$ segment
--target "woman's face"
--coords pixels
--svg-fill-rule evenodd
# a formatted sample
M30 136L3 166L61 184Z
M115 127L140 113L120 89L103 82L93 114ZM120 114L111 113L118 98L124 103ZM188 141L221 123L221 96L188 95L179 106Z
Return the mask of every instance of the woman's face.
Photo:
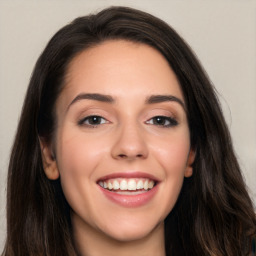
M59 174L64 194L72 209L72 219L75 229L101 233L120 241L126 241L143 238L160 226L163 230L163 221L172 209L178 197L183 183L183 179L192 175L192 164L194 157L194 152L190 150L190 135L186 116L183 96L177 78L162 55L157 51L149 46L120 40L106 42L85 51L74 58L69 67L66 78L66 84L57 101L56 106L57 121L56 138L54 146L57 160L52 160L54 168L45 168L48 178L55 179Z

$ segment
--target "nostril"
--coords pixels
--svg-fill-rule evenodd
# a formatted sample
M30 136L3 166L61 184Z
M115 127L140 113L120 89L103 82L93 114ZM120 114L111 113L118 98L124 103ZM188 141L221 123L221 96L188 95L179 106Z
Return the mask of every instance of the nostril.
M125 154L119 154L119 156L118 154L119 158L124 158L122 159L130 158L134 158L134 157L130 157ZM143 156L143 154L137 154L136 156L135 154L135 158L142 158Z

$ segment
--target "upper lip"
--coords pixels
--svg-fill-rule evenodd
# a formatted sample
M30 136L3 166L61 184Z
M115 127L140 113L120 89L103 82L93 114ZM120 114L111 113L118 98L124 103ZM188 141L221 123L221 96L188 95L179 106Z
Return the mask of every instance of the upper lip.
M97 180L97 182L106 180L110 179L121 178L146 178L152 180L156 182L159 182L159 178L158 180L154 175L148 173L142 172L134 172L128 171L130 172L120 172L109 174L105 176L101 177Z

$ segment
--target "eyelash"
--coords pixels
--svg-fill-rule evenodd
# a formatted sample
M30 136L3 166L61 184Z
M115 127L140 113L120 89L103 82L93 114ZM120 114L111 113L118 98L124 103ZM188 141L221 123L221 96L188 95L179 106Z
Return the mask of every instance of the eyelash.
M167 128L175 126L179 125L178 124L177 120L171 117L165 116L156 116L154 117L153 117L147 121L145 122L148 124L159 126L161 126L163 128ZM165 123L167 122L168 124ZM164 121L164 125L163 123Z
M158 127L167 128L177 126L178 124L177 120L171 117L165 116L155 116L146 121L146 124L160 126ZM84 125L90 128L97 128L97 126L108 123L110 122L106 120L106 119L100 116L96 115L92 115L84 118L79 121L78 124L82 126L83 125ZM90 123L90 122L94 122L95 123ZM103 120L103 124L102 122Z
M100 116L96 115L90 115L92 116L88 116L82 119L77 123L82 126L83 125L84 125L90 128L98 128L96 127L102 124L109 123L106 119ZM103 119L104 121L104 123L98 123L99 119L102 121ZM96 123L90 123L90 121L96 121ZM89 123L86 123L87 122Z

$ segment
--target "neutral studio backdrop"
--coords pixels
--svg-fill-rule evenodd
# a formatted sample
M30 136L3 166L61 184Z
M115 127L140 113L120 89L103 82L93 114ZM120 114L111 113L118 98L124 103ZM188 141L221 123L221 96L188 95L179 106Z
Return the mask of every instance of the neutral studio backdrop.
M39 55L52 35L60 28L77 17L100 10L111 5L123 5L138 8L151 13L163 19L176 29L181 36L186 40L196 53L218 91L226 119L231 131L236 152L251 195L256 204L256 0L139 0L73 0L0 0L0 253L2 250L6 233L5 214L6 180L8 160L20 113L25 93L33 67Z

